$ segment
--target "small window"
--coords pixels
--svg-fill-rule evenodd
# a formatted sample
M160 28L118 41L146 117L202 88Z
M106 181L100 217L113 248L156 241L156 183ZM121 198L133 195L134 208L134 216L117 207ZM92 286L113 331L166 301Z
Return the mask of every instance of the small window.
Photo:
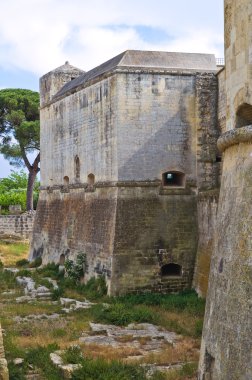
M69 184L69 177L68 176L64 176L63 180L64 182L64 186L68 186Z
M79 155L76 155L74 161L74 168L75 176L75 180L78 181L80 180L80 160L78 156Z
M177 172L171 171L169 172L163 173L162 177L162 181L164 186L170 186L183 187L185 183L185 174L180 172Z
M95 178L94 174L90 173L88 176L88 185L93 186L95 182Z
M238 108L236 115L236 127L239 128L250 125L252 125L252 105L245 103Z
M182 272L182 267L180 265L173 263L168 263L170 264L166 264L161 267L161 276L181 276Z

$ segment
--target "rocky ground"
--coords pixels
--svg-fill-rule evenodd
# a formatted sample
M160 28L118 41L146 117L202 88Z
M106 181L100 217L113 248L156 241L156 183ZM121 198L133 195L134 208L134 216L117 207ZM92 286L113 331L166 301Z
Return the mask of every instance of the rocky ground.
M103 294L95 295L95 290L82 287L62 287L64 280L62 276L57 278L57 267L41 270L37 268L3 267L0 271L0 316L2 325L4 329L4 338L6 354L9 365L11 379L51 379L72 378L73 374L77 374L75 378L84 379L81 368L86 366L85 359L91 361L95 366L117 360L127 366L125 370L142 371L137 375L131 374L126 377L113 375L104 378L113 380L120 379L183 379L195 379L199 348L200 333L196 331L202 320L202 316L197 316L182 307L180 311L174 306L170 306L166 298L160 298L163 305L155 305L149 296L149 305L141 304L140 300L115 299L111 300ZM87 379L101 379L89 369L91 374ZM46 367L52 368L50 375ZM35 358L40 357L40 361Z

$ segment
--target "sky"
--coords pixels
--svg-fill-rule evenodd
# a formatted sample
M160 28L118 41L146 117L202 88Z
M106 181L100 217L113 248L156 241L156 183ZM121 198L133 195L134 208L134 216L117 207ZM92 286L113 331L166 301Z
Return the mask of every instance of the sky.
M0 88L25 88L38 91L40 76L68 61L73 65L87 71L127 49L154 50L177 52L213 53L219 58L224 57L223 46L223 0L117 0L1 0L0 5L1 22L0 27ZM0 178L7 176L12 168L0 155Z

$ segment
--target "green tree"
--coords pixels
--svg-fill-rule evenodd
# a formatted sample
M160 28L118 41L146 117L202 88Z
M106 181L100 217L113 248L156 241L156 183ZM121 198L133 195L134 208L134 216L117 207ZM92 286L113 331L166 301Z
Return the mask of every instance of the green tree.
M4 89L0 91L0 151L12 166L19 167L26 166L29 172L28 179L26 203L26 210L33 210L33 189L37 173L39 172L40 155L39 150L39 94L33 91L24 89ZM30 153L35 153L35 159L31 163L28 157Z
M0 204L2 207L2 213L8 213L8 208L10 205L17 204L21 205L23 211L26 209L26 192L28 181L28 174L22 170L19 172L12 171L9 176L0 180ZM33 203L36 204L38 197L39 185L39 181L35 180L33 195Z

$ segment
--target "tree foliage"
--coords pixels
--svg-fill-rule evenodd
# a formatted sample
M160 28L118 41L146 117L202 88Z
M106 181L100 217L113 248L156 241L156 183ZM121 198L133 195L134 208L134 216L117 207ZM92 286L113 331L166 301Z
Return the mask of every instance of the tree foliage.
M8 207L11 205L20 204L23 211L26 209L26 191L28 183L28 175L22 170L19 172L12 171L9 176L0 180L0 204L2 208L2 213L8 213ZM34 186L33 197L34 204L36 205L38 199L39 183L36 179Z
M33 188L36 176L39 171L40 154L39 153L39 94L33 91L24 89L4 89L0 91L0 136L1 142L0 147L0 151L9 162L12 165L18 167L26 166L29 172L27 191L27 209L29 210L33 208L33 202L32 198L33 194ZM36 152L36 156L33 162L30 162L28 154Z

